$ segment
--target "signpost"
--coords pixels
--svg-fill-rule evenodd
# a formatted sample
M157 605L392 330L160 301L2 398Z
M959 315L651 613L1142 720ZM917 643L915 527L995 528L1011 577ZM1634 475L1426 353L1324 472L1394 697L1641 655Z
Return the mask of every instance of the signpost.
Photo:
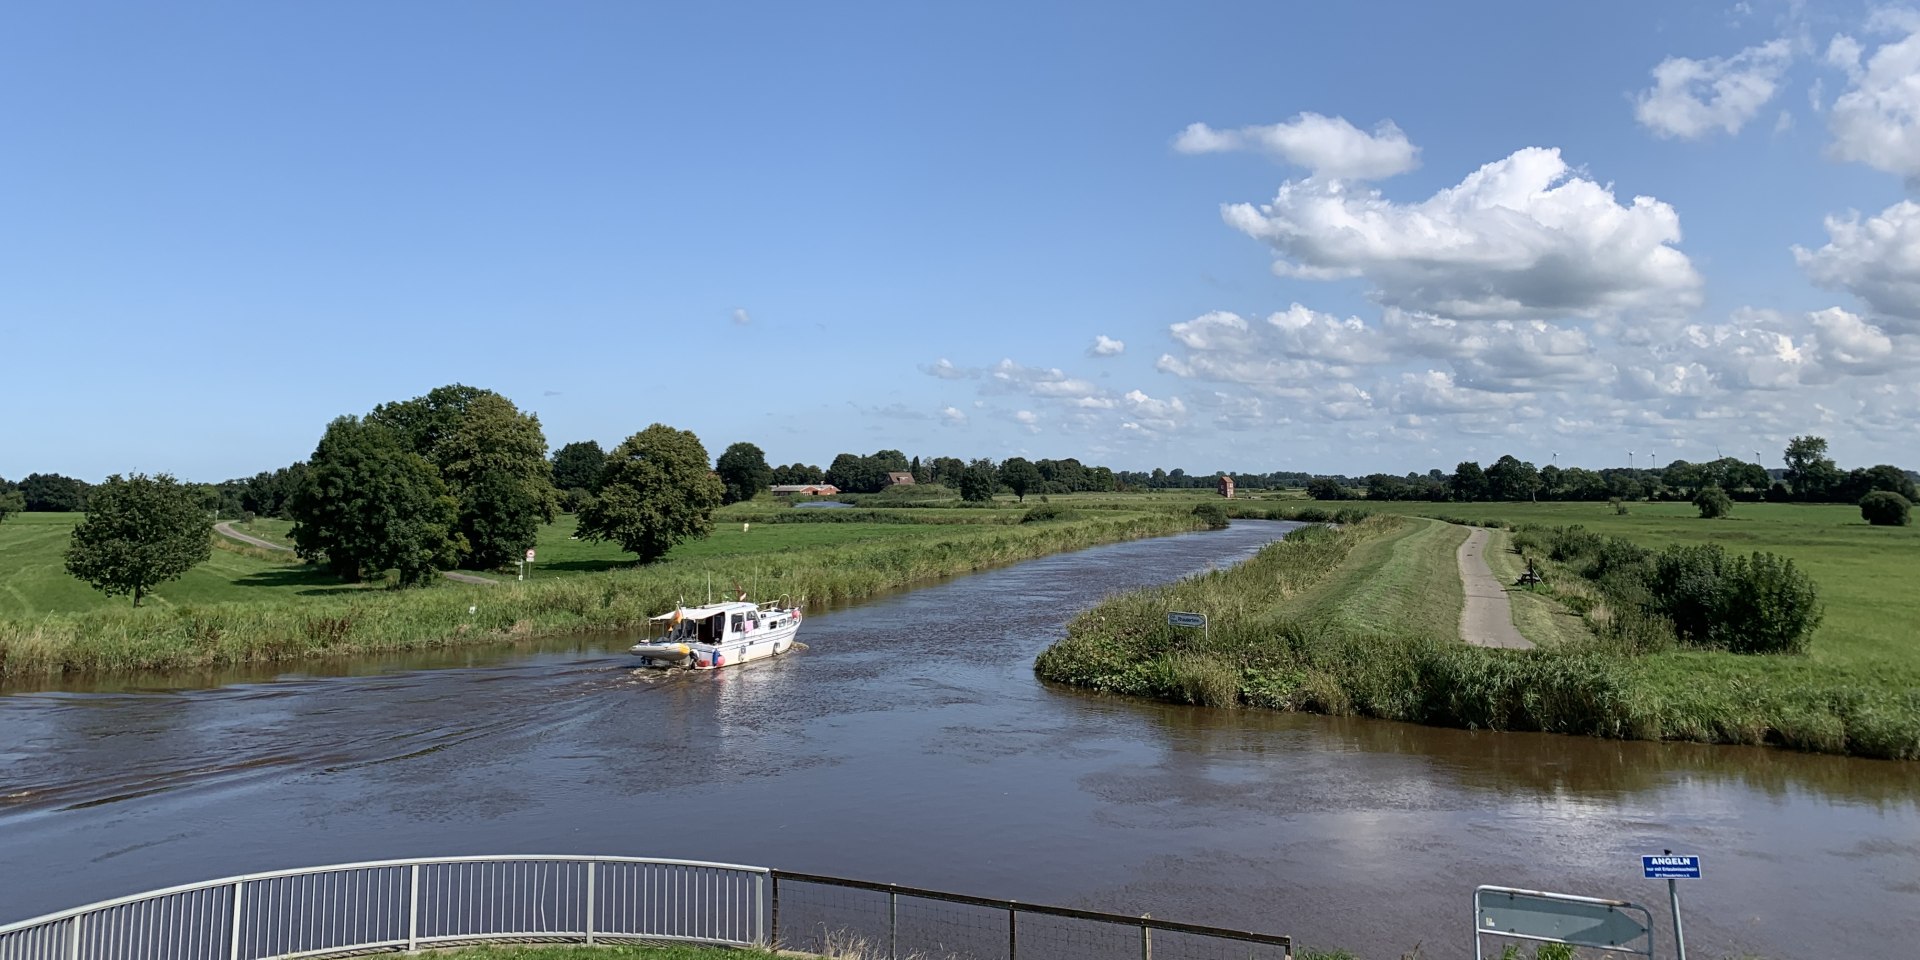
M526 577L531 565L535 559L536 553L535 549L530 548L525 551L525 557L521 564L520 571L518 579L524 581Z
M1644 907L1630 902L1494 886L1482 886L1475 889L1475 958L1481 960L1485 957L1482 938L1489 935L1541 942L1569 944L1634 954L1652 960L1651 913Z
M1677 960L1685 960L1686 956L1676 881L1680 879L1700 879L1702 875L1700 857L1693 855L1674 855L1671 850L1665 850L1661 856L1642 856L1644 877L1648 879L1665 879L1668 885L1676 942Z
M1203 629L1203 641L1210 641L1210 627L1206 614L1188 612L1168 612L1167 621L1170 626L1183 627L1198 627Z

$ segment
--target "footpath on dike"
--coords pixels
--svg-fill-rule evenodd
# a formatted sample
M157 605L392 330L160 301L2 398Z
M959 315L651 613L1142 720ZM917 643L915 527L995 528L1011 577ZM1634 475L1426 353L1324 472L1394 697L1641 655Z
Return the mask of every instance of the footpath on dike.
M1490 532L1483 528L1473 528L1470 534L1457 550L1457 559L1465 597L1464 607L1460 621L1460 634L1463 641L1476 646L1513 649L1533 649L1535 644L1523 637L1514 625L1510 601L1503 585L1493 574L1485 558L1485 551Z

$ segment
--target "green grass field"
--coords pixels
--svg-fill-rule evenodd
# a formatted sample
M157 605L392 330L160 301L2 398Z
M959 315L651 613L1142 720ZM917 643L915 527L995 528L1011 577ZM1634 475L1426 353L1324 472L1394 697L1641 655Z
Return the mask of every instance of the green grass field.
M1693 505L1681 503L1632 503L1628 515L1618 517L1607 503L1501 503L1483 504L1365 503L1358 506L1381 512L1446 516L1492 524L1566 526L1579 525L1656 549L1673 544L1717 543L1730 552L1766 551L1789 557L1816 581L1827 615L1815 634L1811 657L1815 662L1893 670L1920 677L1920 555L1920 527L1871 527L1853 506L1740 503L1730 519L1702 520Z
M82 520L82 514L52 513L22 513L0 524L0 618L28 618L42 615L132 604L128 597L109 598L68 574L64 567L64 554L72 529ZM146 601L160 606L352 592L365 588L345 584L289 558L280 562L254 553L215 548L210 559L176 581L159 586Z

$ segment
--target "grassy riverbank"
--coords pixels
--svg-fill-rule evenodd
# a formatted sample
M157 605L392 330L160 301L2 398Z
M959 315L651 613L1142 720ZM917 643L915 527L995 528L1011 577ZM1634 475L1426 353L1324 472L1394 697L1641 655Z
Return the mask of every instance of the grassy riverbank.
M1076 520L1024 525L910 526L930 533L825 546L802 546L759 555L669 560L650 566L486 586L443 585L414 591L356 590L346 596L108 609L0 622L0 676L168 669L468 644L496 643L583 631L632 629L678 601L704 599L710 581L717 592L737 580L765 600L784 594L815 604L862 597L894 588L1088 546L1197 529L1197 520L1188 513L1161 511L1129 514L1103 513Z
M1459 616L1457 569L1449 552L1441 561L1436 521L1383 514L1337 531L1310 527L1237 567L1110 599L1075 619L1064 639L1041 655L1035 669L1044 678L1117 693L1216 706L1240 705L1363 716L1447 726L1552 732L1621 738L1780 745L1812 751L1920 760L1920 673L1911 657L1896 662L1877 656L1751 656L1684 650L1631 657L1578 634L1535 651L1488 650L1464 645L1450 631ZM1213 619L1210 637L1164 624L1170 609L1206 611ZM1381 590L1381 581L1438 584L1440 564L1456 579L1451 593Z

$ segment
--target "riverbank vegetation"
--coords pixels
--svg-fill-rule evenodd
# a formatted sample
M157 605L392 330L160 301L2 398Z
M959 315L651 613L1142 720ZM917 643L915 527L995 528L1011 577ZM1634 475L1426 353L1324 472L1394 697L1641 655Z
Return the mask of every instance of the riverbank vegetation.
M1897 759L1920 759L1920 674L1907 643L1874 657L1822 650L1817 635L1812 654L1751 655L1666 645L1637 650L1609 635L1554 639L1536 651L1493 650L1464 645L1457 638L1458 597L1379 585L1424 568L1435 585L1441 566L1457 581L1457 567L1425 530L1448 530L1435 520L1381 514L1333 529L1318 526L1298 531L1237 567L1110 599L1073 620L1065 638L1042 654L1035 667L1043 678L1116 693L1198 704L1351 714L1445 726L1554 732L1620 738L1779 745L1805 750ZM1167 626L1167 610L1195 610L1213 618L1207 634Z
M156 670L470 644L498 643L585 631L636 629L652 614L740 583L761 600L786 595L814 607L1017 561L1099 544L1199 529L1205 523L1188 512L1100 512L1074 521L967 526L902 524L893 529L925 534L796 547L757 554L670 559L646 566L483 586L442 584L426 590L396 591L353 588L338 596L241 603L175 604L0 621L0 675L51 675L132 670ZM781 531L839 530L831 525L782 525ZM764 532L740 533L743 541Z

